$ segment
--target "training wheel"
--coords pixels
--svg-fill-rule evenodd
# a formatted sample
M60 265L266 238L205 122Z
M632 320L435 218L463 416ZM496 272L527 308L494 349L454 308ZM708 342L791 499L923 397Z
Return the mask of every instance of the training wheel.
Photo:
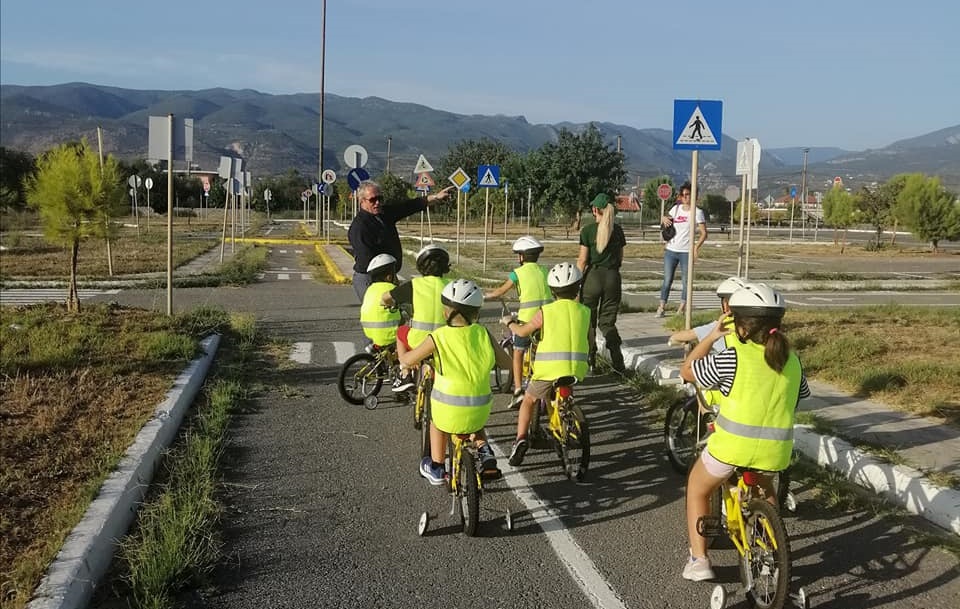
M513 531L513 519L510 510L507 510L505 514L505 519L506 529L509 531Z
M422 537L427 530L429 523L429 516L427 512L423 512L420 517L418 525L418 535Z
M727 596L725 589L722 585L716 585L712 591L710 599L710 605L711 609L722 609L725 607Z
M795 497L792 492L788 492L784 502L784 506L790 513L795 513L797 509L797 502Z
M364 400L364 405L366 409L371 410L378 408L378 399L376 395L368 395Z
M804 589L801 586L796 594L792 594L791 597L794 604L798 609L808 609L809 605L807 596Z

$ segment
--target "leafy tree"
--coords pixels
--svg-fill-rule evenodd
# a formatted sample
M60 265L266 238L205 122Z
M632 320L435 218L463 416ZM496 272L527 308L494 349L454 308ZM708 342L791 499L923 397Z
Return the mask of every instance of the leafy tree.
M899 217L900 213L899 207L897 202L906 182L907 174L899 174L888 180L883 186L884 191L886 192L885 196L889 197L892 201L891 207L888 212L890 218L893 223L890 245L894 245L895 243L898 226L905 222Z
M874 227L876 238L875 244L879 247L883 230L890 220L890 211L894 201L888 198L882 187L871 188L864 185L857 193L854 200L855 207L860 213L860 218Z
M22 210L26 208L26 200L24 184L27 178L34 174L36 168L34 158L27 153L6 148L0 146L0 206L16 210Z
M501 165L501 177L516 177L503 170L515 153L502 143L488 138L482 138L478 140L462 140L454 144L440 160L437 167L438 171L434 176L439 185L441 181L446 182L447 178L459 167L463 169L471 179L471 186L476 188L478 169L479 165Z
M529 155L526 179L537 194L542 207L551 207L556 214L575 215L600 192L615 194L627 175L623 165L623 155L604 144L599 130L592 122L583 132L576 134L566 129L561 129L556 142L549 142Z
M906 178L903 189L897 200L898 215L902 218L918 238L931 242L934 252L938 252L938 243L942 240L960 240L960 208L956 202L956 195L943 188L938 178L934 177L928 178L920 174L912 174Z
M834 244L837 244L837 228L843 228L843 242L841 246L841 254L845 252L846 240L846 229L853 223L855 215L855 209L853 197L840 186L834 186L825 196L822 203L823 207L824 221L834 227Z
M111 155L106 159L101 173L98 155L90 151L84 140L78 144L63 145L47 153L38 160L36 174L27 179L26 188L28 204L39 211L45 239L51 243L70 247L70 282L67 303L67 311L80 312L76 273L80 241L89 237L105 237L110 225L103 221L123 198L123 189L119 165Z
M391 173L390 174L384 173L375 180L380 186L381 190L381 194L386 202L400 202L405 201L416 195L412 184L403 178Z
M722 195L712 194L707 194L702 201L701 206L708 219L715 222L730 223L730 205L726 198ZM755 221L760 216L754 215L753 217Z
M744 222L755 226L760 220L761 217L759 205L756 201L751 201L749 208L745 211L744 218ZM740 219L742 200L736 201L736 202L733 214L737 224L739 227L739 217Z

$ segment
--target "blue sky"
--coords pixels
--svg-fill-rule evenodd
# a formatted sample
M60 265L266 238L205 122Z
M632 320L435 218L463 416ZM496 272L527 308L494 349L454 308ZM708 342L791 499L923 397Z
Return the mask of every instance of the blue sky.
M532 123L607 121L639 128L671 128L674 98L722 99L724 103L723 132L735 138L757 137L765 147L835 146L854 150L877 147L960 123L960 3L950 0L916 2L849 0L790 2L682 2L535 0L328 0L325 90L330 93L414 102L457 113L523 115ZM112 0L4 0L0 6L0 82L7 84L51 84L74 81L143 89L250 88L270 93L319 92L321 0L119 2Z

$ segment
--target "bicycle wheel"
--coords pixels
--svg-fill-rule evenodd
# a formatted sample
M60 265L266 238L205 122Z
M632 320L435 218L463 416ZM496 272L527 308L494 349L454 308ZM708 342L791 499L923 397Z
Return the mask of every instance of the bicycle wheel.
M384 378L379 369L379 363L373 355L366 353L358 353L349 358L343 365L338 377L337 387L342 398L349 403L357 405L363 404L366 397L370 395L376 395L381 388Z
M760 499L753 499L748 504L744 522L747 538L747 553L741 556L740 565L741 579L747 589L747 599L750 606L762 609L781 609L788 598L790 575L790 557L789 540L777 509L767 501Z
M431 455L430 426L431 417L430 408L430 397L429 392L425 392L422 406L420 424L420 440L421 458Z
M474 456L470 451L464 448L461 454L459 473L460 474L459 485L462 521L464 534L471 537L476 535L479 522L479 500L480 494L479 483Z
M697 401L695 395L675 402L670 406L667 412L663 436L670 465L680 474L686 474L695 456L697 439L697 424L698 414Z
M561 416L562 438L558 447L564 472L568 479L574 479L579 482L585 478L589 467L590 451L590 438L588 425L584 415L578 406L571 404L565 407Z
M534 408L527 431L527 437L530 448L540 449L549 448L548 434L544 430L541 424L541 420L543 412L544 404L542 400L537 400L534 404Z

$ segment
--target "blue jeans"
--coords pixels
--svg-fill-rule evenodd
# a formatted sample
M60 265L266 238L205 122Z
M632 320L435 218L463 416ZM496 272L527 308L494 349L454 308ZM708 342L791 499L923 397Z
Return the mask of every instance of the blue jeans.
M689 252L680 253L667 249L664 255L664 274L662 286L660 292L660 302L665 304L668 300L674 277L677 266L679 265L681 269L681 294L680 303L686 303L686 277L688 270L688 264Z

